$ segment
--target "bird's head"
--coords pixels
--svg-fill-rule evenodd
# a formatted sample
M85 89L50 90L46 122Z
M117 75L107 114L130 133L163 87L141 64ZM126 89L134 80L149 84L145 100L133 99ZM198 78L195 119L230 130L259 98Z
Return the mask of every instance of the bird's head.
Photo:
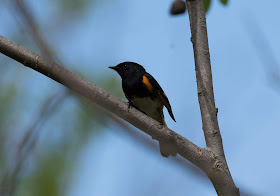
M108 67L118 72L122 79L126 79L132 77L143 75L145 73L145 69L140 65L136 63L132 62L124 62L117 65L118 66Z

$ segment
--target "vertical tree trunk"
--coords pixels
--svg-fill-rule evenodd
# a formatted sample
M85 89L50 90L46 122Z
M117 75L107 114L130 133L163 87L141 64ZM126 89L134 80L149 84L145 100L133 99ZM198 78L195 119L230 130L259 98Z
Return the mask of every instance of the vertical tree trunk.
M228 168L224 153L217 117L217 112L218 110L215 106L214 94L213 89L211 68L206 23L204 5L203 0L187 0L187 7L189 16L191 31L191 40L193 44L195 63L196 76L197 80L198 96L200 106L203 128L207 149L213 157L213 161L210 162L210 167L202 168L212 182L218 195L227 196L235 196L239 195L239 189L235 185Z

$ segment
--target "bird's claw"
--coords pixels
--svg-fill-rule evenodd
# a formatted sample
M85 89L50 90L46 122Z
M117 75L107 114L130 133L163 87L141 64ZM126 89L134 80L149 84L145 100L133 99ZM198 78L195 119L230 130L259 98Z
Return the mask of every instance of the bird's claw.
M132 103L130 102L128 102L128 108L129 110L132 106L133 107Z

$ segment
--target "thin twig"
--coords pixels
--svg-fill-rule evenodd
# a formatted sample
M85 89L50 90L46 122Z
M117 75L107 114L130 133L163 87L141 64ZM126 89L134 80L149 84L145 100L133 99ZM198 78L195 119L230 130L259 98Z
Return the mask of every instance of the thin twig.
M49 59L57 63L62 64L62 63L59 59L56 54L51 48L48 44L44 39L34 18L27 6L24 0L13 0L15 6L18 11L18 13L20 13L22 21L23 19L25 23L25 25L29 28L25 28L26 31L27 29L36 44L39 48L44 56Z
M41 51L42 54L52 60L61 64L61 62L50 47L43 37L43 35L40 31L40 29L36 22L36 21L25 2L20 0L13 0L14 4L18 14L20 14L21 18L24 23L24 30L28 30L28 33L34 41L34 42L38 47ZM106 112L105 116L107 116L117 123L123 127L123 132L130 136L134 141L141 143L141 147L148 148L150 152L158 153L158 146L153 141L142 135L137 132L131 130L125 123L108 112ZM28 149L24 152L31 152L35 145L37 140L33 138L38 138L38 124L42 125L48 118L44 117L31 122L34 122L27 131L24 132L26 133L23 140L19 146L18 155L22 154L23 149ZM12 169L9 173L12 174L13 178L10 176L5 179L13 179L13 181L9 181L9 186L13 187L11 191L15 188L17 180L17 175L19 174L24 161L27 157L27 153L24 153L24 155L18 157L16 162L17 166ZM70 94L67 89L63 91L66 91L62 93L60 89L59 92L53 96L50 96L39 110L39 113L44 113L48 110L48 106L50 101L56 102L57 101L63 102L62 98L66 99L68 96L60 96L61 93ZM192 165L188 162L183 161L182 157L171 158L173 162L183 168L191 168L190 172L192 172L196 175L205 177L200 170ZM56 110L51 110L51 113L48 114L50 115L58 109L57 107ZM35 59L38 60L39 56ZM32 136L36 134L36 137ZM21 157L24 159L19 159ZM3 182L6 184L8 182ZM32 143L32 145L29 144Z
M36 120L33 119L28 129L24 132L25 134L19 146L16 158L14 164L10 169L2 180L2 185L5 184L7 188L5 190L5 194L9 195L13 195L14 190L15 191L18 180L18 176L22 169L25 161L34 149L37 142L37 138L39 137L39 132L40 128L56 110L58 110L62 103L68 96L70 94L68 90L59 90L58 92L46 99L42 106L39 109L38 113L40 113ZM21 15L21 19L25 22L24 29L28 29L31 36L38 47L44 55L56 62L60 62L55 54L44 40L39 32L39 29L31 13L27 7L24 1L14 0L13 2L17 10L17 13ZM38 61L38 58L35 60ZM51 106L55 105L55 107Z
M64 101L67 94L65 94L67 93L63 94L58 98L53 97L53 99L48 102L45 103L47 104L42 106L47 108L45 109L41 109L37 119L34 120L35 123L31 125L31 126L26 133L24 138L22 142L19 146L17 154L15 161L15 164L11 169L6 175L1 183L2 185L6 187L5 192L5 194L9 195L13 195L17 182L17 176L18 176L25 161L30 154L34 147L38 139L40 130L43 125L51 116L50 114L57 110L59 105Z
M280 88L280 67L278 61L270 43L262 28L261 28L256 20L251 16L246 13L245 17L243 19L244 27L248 34L248 37L252 44L253 44L257 54L265 70L267 79L277 91L279 94Z

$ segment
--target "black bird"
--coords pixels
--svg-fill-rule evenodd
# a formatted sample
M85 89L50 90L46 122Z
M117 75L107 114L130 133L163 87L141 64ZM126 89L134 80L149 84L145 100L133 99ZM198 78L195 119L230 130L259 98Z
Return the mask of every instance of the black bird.
M108 67L118 72L122 79L122 85L123 91L125 95L129 102L129 105L133 106L147 115L164 125L167 126L164 119L163 106L166 107L172 119L176 122L168 99L161 87L155 79L148 73L145 70L142 66L136 63L132 62L124 62L112 67ZM170 155L176 156L176 149L171 145L166 143L160 142L160 149L162 156L167 157Z

